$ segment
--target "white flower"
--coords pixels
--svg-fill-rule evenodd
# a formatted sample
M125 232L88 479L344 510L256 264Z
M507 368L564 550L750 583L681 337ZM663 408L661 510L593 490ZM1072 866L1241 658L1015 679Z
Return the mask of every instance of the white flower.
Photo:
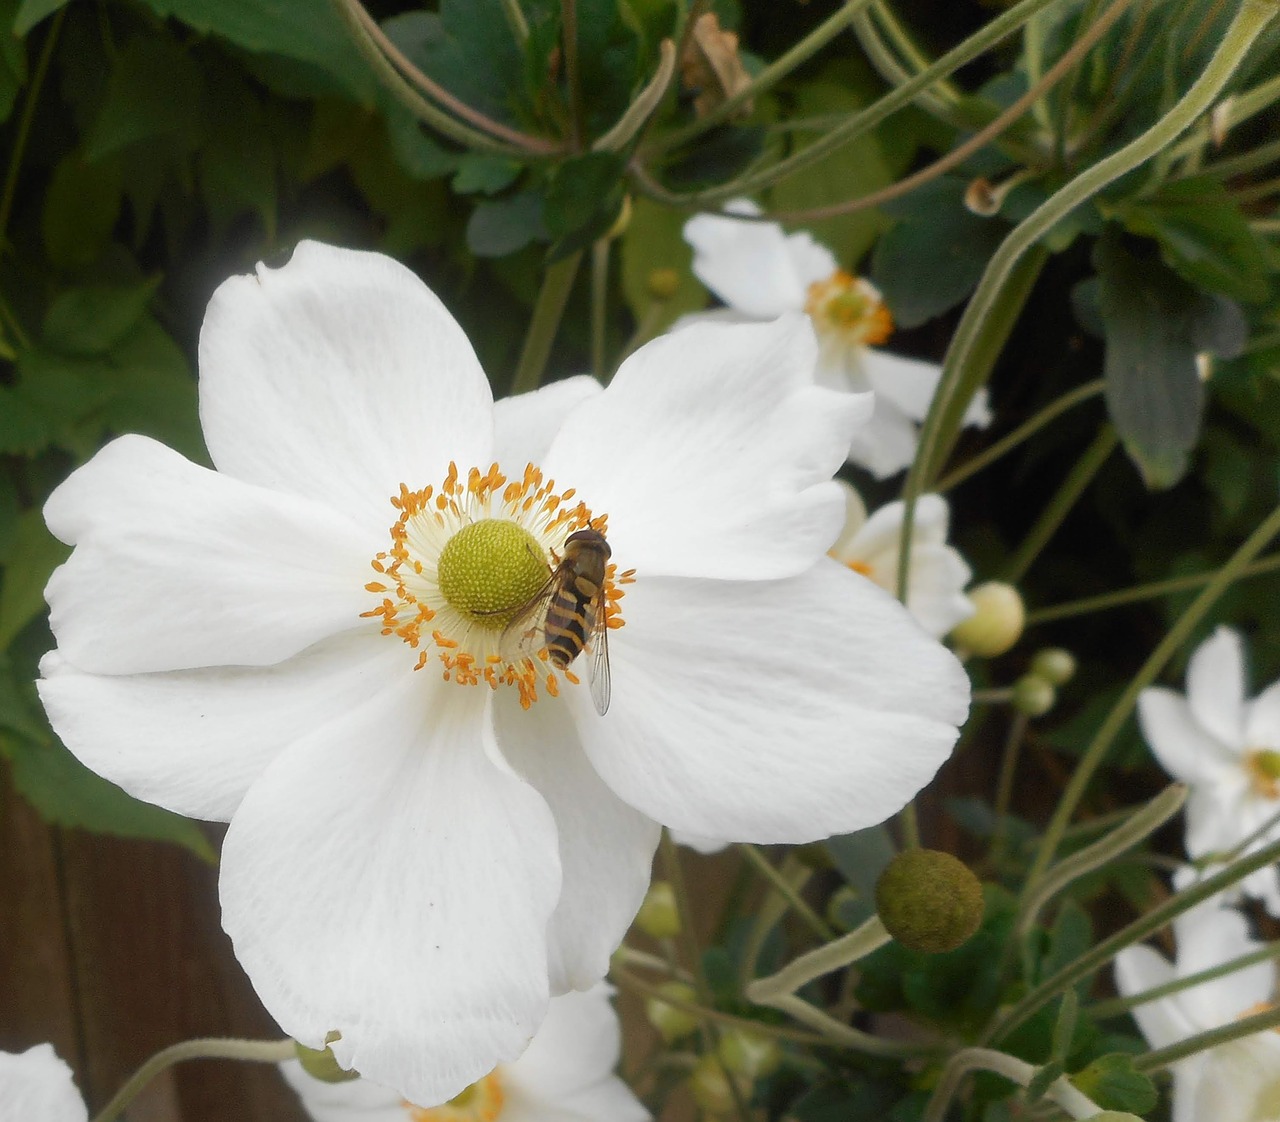
M19 1053L0 1052L0 1122L88 1122L87 1108L73 1081L73 1075L67 1064L58 1057L50 1044L44 1043Z
M1174 1063L1173 1121L1182 1122L1280 1122L1280 1034L1270 1030L1233 1041ZM1160 1048L1264 1010L1275 999L1276 965L1269 959L1138 1006L1132 1012L1150 1046ZM1249 936L1243 915L1210 902L1191 909L1173 922L1178 954L1174 965L1148 946L1132 946L1120 952L1115 961L1116 984L1121 994L1128 996L1204 971L1260 948Z
M416 1102L443 1102L525 1048L553 995L597 982L644 896L660 822L697 833L765 842L802 842L880 821L910 799L949 754L967 707L968 681L958 663L881 590L824 557L844 513L833 475L866 402L812 385L812 332L801 316L763 326L701 326L656 341L627 360L607 390L582 377L496 404L465 336L435 296L403 266L380 256L303 243L286 266L226 281L211 301L200 340L201 421L216 472L141 437L120 437L64 482L45 506L50 529L76 549L46 589L58 648L42 662L41 695L58 734L85 763L140 797L191 816L228 820L220 877L223 923L262 1001L287 1034L314 1048L336 1030L335 1058ZM602 718L576 677L590 654L561 673L504 636L505 624L541 586L571 529L605 526L616 568L606 582L612 631L612 706Z
M1256 834L1246 853L1280 837L1280 825L1274 821L1280 813L1280 682L1248 702L1242 637L1232 629L1220 627L1194 653L1188 665L1186 697L1164 688L1149 688L1140 694L1138 710L1141 728L1156 757L1168 773L1191 787L1186 807L1186 849L1191 858L1207 858L1233 850ZM1273 864L1248 875L1240 884L1247 894L1261 898L1272 915L1280 916L1280 873Z
M949 510L946 501L937 494L921 495L916 503L907 580L907 608L926 631L940 638L975 611L964 591L972 572L957 550L947 544ZM846 499L846 517L843 531L829 552L835 559L891 593L896 595L904 503L897 501L881 506L869 518L863 500L852 486L840 480Z
M602 983L585 992L568 994L551 1000L546 1019L521 1057L498 1067L443 1106L425 1108L411 1104L394 1091L363 1078L343 1083L325 1083L307 1074L296 1060L280 1065L283 1075L299 1096L313 1122L646 1122L651 1116L623 1081L613 1074L620 1055L620 1026L609 999L611 989Z
M807 311L815 327L820 347L815 373L820 384L843 390L875 392L875 406L872 421L854 434L846 458L883 479L909 466L914 458L918 436L917 423L925 418L941 375L936 364L894 355L878 348L892 334L892 319L875 286L840 269L832 253L806 233L787 235L778 224L702 214L690 219L684 226L684 238L694 249L693 269L698 278L728 306L725 312L686 316L677 326L713 317L738 321L770 319L789 312ZM985 390L974 397L963 423L986 427L991 419ZM750 200L738 198L725 206L726 214L759 215L761 210Z

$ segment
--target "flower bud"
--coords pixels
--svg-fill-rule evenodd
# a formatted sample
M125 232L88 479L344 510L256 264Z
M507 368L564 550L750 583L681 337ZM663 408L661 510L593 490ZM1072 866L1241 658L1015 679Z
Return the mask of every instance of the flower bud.
M1055 686L1062 686L1071 680L1077 669L1076 659L1071 652L1062 648L1045 648L1036 653L1030 665L1030 672L1040 676Z
M299 1061L304 1070L314 1078L326 1083L340 1083L358 1079L360 1075L358 1071L342 1069L328 1044L321 1050L312 1049L295 1041L295 1050Z
M781 1055L777 1045L773 1040L748 1030L732 1029L722 1033L717 1050L725 1068L733 1075L749 1082L768 1075L776 1071L781 1061Z
M655 996L648 999L645 1006L647 1018L668 1045L691 1034L698 1028L699 1020L695 1015L678 1008ZM660 994L688 1003L697 1003L697 993L693 987L683 982L674 981L663 984L659 989Z
M860 893L849 885L841 885L832 894L827 902L825 911L827 920L832 926L844 931L850 930L850 926L845 917L846 910L855 907L863 898Z
M1012 706L1019 712L1028 717L1035 718L1043 715L1051 710L1056 701L1056 691L1052 683L1036 673L1029 673L1016 680L1013 686Z
M695 1102L707 1114L718 1117L736 1113L737 1103L729 1079L716 1055L708 1053L700 1057L689 1077L689 1087Z
M665 881L655 881L651 885L636 916L636 925L645 933L655 939L671 938L678 934L681 928L679 913L672 884Z
M605 235L606 240L616 239L625 233L629 225L632 215L632 204L630 194L625 194L623 198L617 215L613 224Z
M950 634L955 645L978 657L992 657L1002 654L1012 648L1021 636L1025 621L1025 611L1022 599L1017 589L1007 583L991 581L980 585L969 592L968 597L974 608L974 614L956 626Z
M676 269L667 267L653 268L648 274L646 282L649 295L657 300L666 300L671 299L679 288L680 280L680 274Z
M877 882L875 894L878 913L888 932L903 946L925 953L941 953L954 949L964 943L980 926L985 906L980 882L964 864L948 853L914 847L898 854L888 865Z

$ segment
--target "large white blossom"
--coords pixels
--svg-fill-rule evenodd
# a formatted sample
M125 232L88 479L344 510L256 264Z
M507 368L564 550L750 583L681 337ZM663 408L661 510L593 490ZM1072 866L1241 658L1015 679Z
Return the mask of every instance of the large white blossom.
M21 1053L0 1052L0 1122L88 1122L87 1108L73 1081L73 1074L67 1064L58 1057L52 1045L45 1043L33 1047Z
M1185 697L1167 688L1148 688L1140 694L1138 711L1141 728L1155 756L1168 773L1191 787L1186 806L1186 848L1190 857L1209 861L1243 846L1248 853L1280 836L1280 683L1273 684L1252 700L1246 700L1247 684L1243 643L1237 631L1221 626L1193 654L1188 666ZM1270 913L1280 917L1280 872L1274 864L1250 873L1240 884L1245 893L1262 899Z
M1173 1065L1173 1122L1280 1122L1280 1033L1267 1030L1182 1059ZM1276 966L1268 959L1137 1006L1132 1012L1151 1047L1159 1049L1266 1009L1276 999ZM1244 916L1211 900L1175 919L1176 963L1171 963L1149 946L1132 946L1120 952L1113 965L1119 993L1128 996L1220 966L1261 946L1249 936Z
M610 1001L610 987L600 984L587 991L552 998L547 1016L525 1052L510 1064L502 1064L446 1104L435 1107L416 1106L392 1090L364 1078L340 1083L323 1082L306 1073L296 1060L281 1065L282 1074L297 1093L313 1122L646 1122L651 1116L623 1081L613 1073L620 1056L620 1028Z
M875 405L871 421L853 434L846 458L884 479L912 463L918 440L918 423L926 416L940 379L940 368L934 364L893 354L880 348L892 332L892 318L876 287L841 269L832 253L805 232L789 235L775 222L738 220L731 215L758 216L761 210L748 199L737 199L725 205L726 215L696 215L684 225L684 238L694 248L693 272L727 307L725 311L686 316L677 326L715 317L739 322L769 319L791 312L808 312L820 342L815 374L821 384L847 391L874 391ZM985 390L975 396L963 420L966 425L986 426L991 420Z
M219 874L224 926L261 999L286 1033L315 1048L333 1031L338 1061L416 1102L443 1102L522 1051L546 1013L549 996L596 983L643 897L660 825L736 840L803 842L879 822L911 798L950 753L969 700L965 672L887 593L826 557L845 508L833 475L870 401L813 386L813 331L799 315L766 325L692 327L633 354L606 390L582 377L496 404L468 341L438 299L410 272L389 258L303 242L286 266L226 281L211 300L200 339L200 415L215 472L140 436L120 437L54 491L44 511L52 532L76 548L46 589L58 647L43 660L40 692L55 728L80 760L138 796L186 815L229 821ZM607 532L612 706L601 717L580 678L588 655L563 674L513 644L505 628L544 579L570 531L589 525Z

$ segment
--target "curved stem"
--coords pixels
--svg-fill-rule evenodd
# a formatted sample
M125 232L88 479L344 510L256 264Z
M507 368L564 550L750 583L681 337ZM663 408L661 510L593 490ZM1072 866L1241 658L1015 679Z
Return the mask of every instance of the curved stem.
M1135 1057L1134 1067L1142 1072L1159 1070L1189 1056L1250 1035L1280 1027L1280 1007L1272 1007L1263 1012L1231 1022L1226 1025L1202 1032L1163 1048Z
M823 975L848 966L888 943L892 939L877 914L866 921L853 931L795 959L773 975L752 981L744 991L748 999L758 1004L773 1004L777 998L793 994L809 982Z
M504 15L512 32L514 38L518 46L523 49L529 37L529 29L527 21L519 5L519 0L501 0Z
M96 1116L92 1122L113 1122L156 1075L174 1064L188 1060L205 1058L224 1059L263 1063L277 1063L297 1056L294 1040L263 1041L223 1038L203 1038L184 1041L163 1049L145 1062Z
M738 847L740 851L790 905L793 910L820 939L829 940L834 937L834 932L803 899L789 881L779 873L757 847L748 843L741 843Z
M1023 1087L1030 1086L1038 1070L1027 1062L1002 1052L985 1048L966 1048L953 1055L922 1116L923 1122L942 1122L952 1100L965 1076L975 1071L988 1071L998 1074ZM1086 1119L1101 1113L1101 1108L1081 1092L1064 1077L1059 1077L1046 1090L1045 1097L1055 1103L1074 1119Z
M641 130L661 102L674 75L676 60L675 43L670 39L664 39L660 45L659 64L652 79L628 107L616 123L592 144L592 151L612 152L620 150Z
M536 389L539 385L574 282L583 251L577 251L547 267L526 336L513 381L511 394L519 394Z

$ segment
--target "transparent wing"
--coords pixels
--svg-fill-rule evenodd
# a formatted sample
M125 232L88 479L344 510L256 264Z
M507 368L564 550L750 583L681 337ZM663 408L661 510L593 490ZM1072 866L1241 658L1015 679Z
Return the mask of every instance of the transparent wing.
M611 676L608 652L608 629L603 587L592 606L592 617L588 631L586 653L588 683L595 708L602 717L608 710L611 694Z
M545 628L548 611L553 602L560 573L554 570L539 591L522 606L506 627L500 640L500 649L504 657L513 662L529 657L536 664L546 646Z

